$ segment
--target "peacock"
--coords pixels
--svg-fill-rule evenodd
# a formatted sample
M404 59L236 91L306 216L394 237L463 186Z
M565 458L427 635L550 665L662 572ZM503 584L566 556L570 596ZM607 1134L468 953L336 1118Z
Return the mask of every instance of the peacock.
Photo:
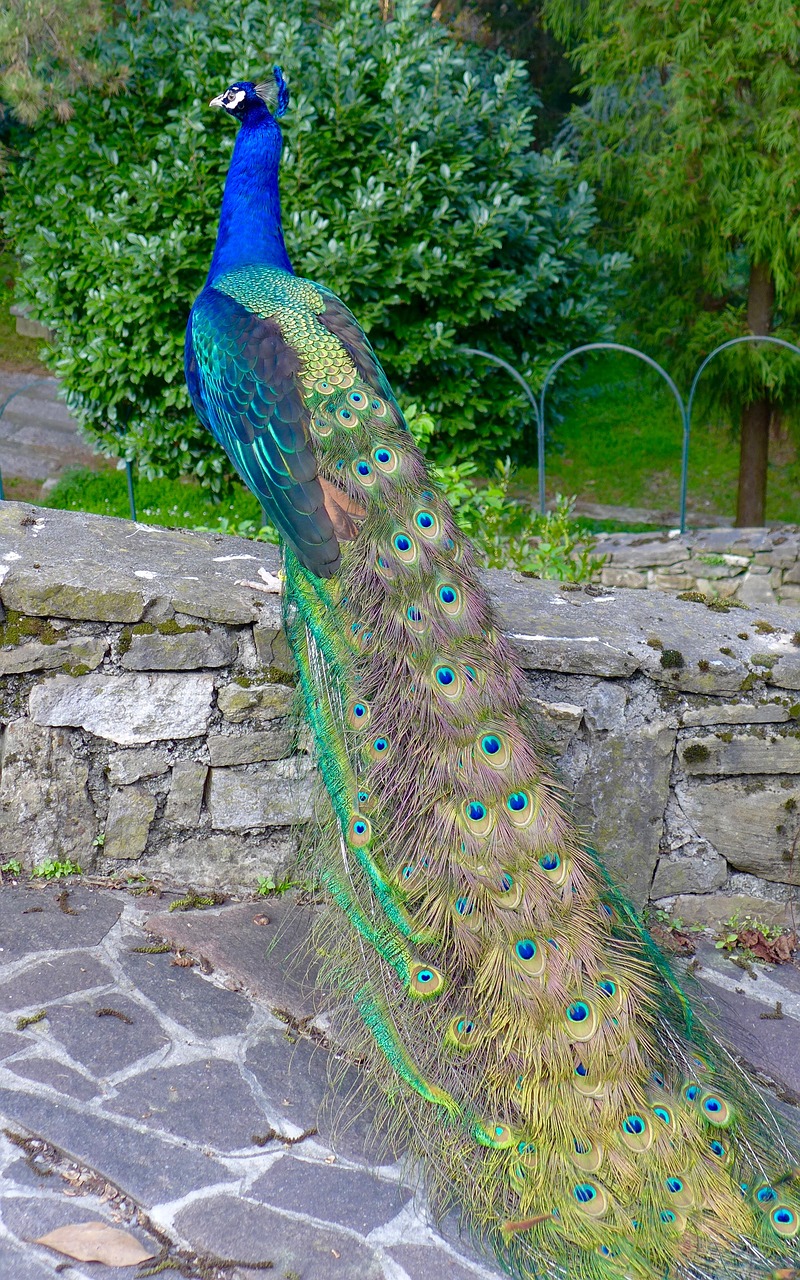
M424 1166L432 1203L443 1212L457 1201L470 1228L514 1276L604 1280L691 1280L800 1274L800 1171L798 1155L759 1094L697 1018L691 1001L570 818L558 785L547 774L524 696L524 677L478 578L475 557L416 447L380 362L354 316L327 287L294 275L282 234L278 178L288 87L278 67L266 83L236 82L211 102L239 122L208 279L191 310L186 341L186 379L195 410L275 524L284 544L284 617L326 797L315 827L314 866L332 918L325 950L328 977L341 993L349 1046L382 1090L387 1118Z

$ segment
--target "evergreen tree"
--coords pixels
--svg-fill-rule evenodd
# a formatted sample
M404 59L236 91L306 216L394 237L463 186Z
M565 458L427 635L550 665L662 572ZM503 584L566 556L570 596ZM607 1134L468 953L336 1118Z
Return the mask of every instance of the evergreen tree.
M204 0L188 12L160 0L101 41L100 60L132 68L126 93L114 98L90 89L78 95L69 124L45 123L34 135L24 164L11 179L6 220L26 263L22 286L37 315L59 331L53 363L90 435L109 453L134 457L146 470L191 471L216 486L228 467L190 410L182 376L182 341L188 308L207 270L235 130L207 106L209 98L237 78L261 77L277 61L291 80L292 105L285 119L282 188L288 250L298 273L322 280L342 296L363 323L400 394L434 412L440 457L517 453L530 414L525 401L507 375L463 353L460 346L485 346L535 378L566 346L605 334L621 256L597 254L588 241L595 218L592 194L565 155L538 155L532 148L534 98L521 65L458 42L420 0L399 0L392 19L381 23L373 0L341 0L318 22L302 0L220 5Z
M800 234L800 10L789 0L545 0L548 20L559 37L570 42L590 97L588 107L573 112L572 129L577 136L585 174L600 185L606 245L633 249L638 290L635 324L658 356L666 343L675 351L671 365L686 376L717 344L741 334L772 334L796 342L800 336ZM717 356L705 385L730 407L738 406L741 432L737 525L764 523L770 419L778 408L792 404L800 384L800 358L759 343Z

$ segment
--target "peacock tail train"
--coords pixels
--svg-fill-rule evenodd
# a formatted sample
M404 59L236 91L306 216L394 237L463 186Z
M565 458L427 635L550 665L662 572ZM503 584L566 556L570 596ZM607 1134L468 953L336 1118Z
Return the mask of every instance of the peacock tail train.
M542 764L525 704L523 674L493 617L470 547L415 446L375 354L348 309L324 287L295 277L276 257L246 260L213 272L191 315L186 371L196 408L284 534L285 618L327 797L315 838L314 864L338 923L329 937L329 968L350 1012L352 1050L384 1089L393 1124L424 1162L434 1203L444 1209L457 1200L470 1227L514 1275L582 1280L704 1280L795 1273L800 1235L800 1169L779 1125L727 1053L704 1032L686 995L593 854L582 841Z

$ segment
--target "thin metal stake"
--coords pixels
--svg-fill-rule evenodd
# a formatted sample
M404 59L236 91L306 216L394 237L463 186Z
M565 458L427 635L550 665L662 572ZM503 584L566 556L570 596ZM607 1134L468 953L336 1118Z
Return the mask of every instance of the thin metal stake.
M130 513L130 517L133 522L137 521L133 479L132 464L131 460L126 460L125 465L129 505Z

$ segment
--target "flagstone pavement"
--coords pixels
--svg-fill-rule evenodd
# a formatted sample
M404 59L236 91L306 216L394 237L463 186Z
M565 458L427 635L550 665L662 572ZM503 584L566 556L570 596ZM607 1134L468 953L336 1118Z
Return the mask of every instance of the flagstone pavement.
M485 1280L501 1274L460 1236L454 1216L435 1227L412 1172L375 1134L370 1109L359 1098L355 1073L340 1066L324 1042L325 1016L313 991L313 972L300 960L314 908L289 895L192 911L167 910L177 894L154 897L87 883L8 884L0 887L0 1271L1 1280L118 1280L153 1273L209 1280L252 1280L265 1272L283 1280ZM780 1123L795 1123L800 1096L800 969L754 967L753 976L733 967L708 944L701 949L698 976L751 1072L775 1082ZM71 1261L34 1241L57 1226L97 1219L131 1230L155 1257L140 1270Z

